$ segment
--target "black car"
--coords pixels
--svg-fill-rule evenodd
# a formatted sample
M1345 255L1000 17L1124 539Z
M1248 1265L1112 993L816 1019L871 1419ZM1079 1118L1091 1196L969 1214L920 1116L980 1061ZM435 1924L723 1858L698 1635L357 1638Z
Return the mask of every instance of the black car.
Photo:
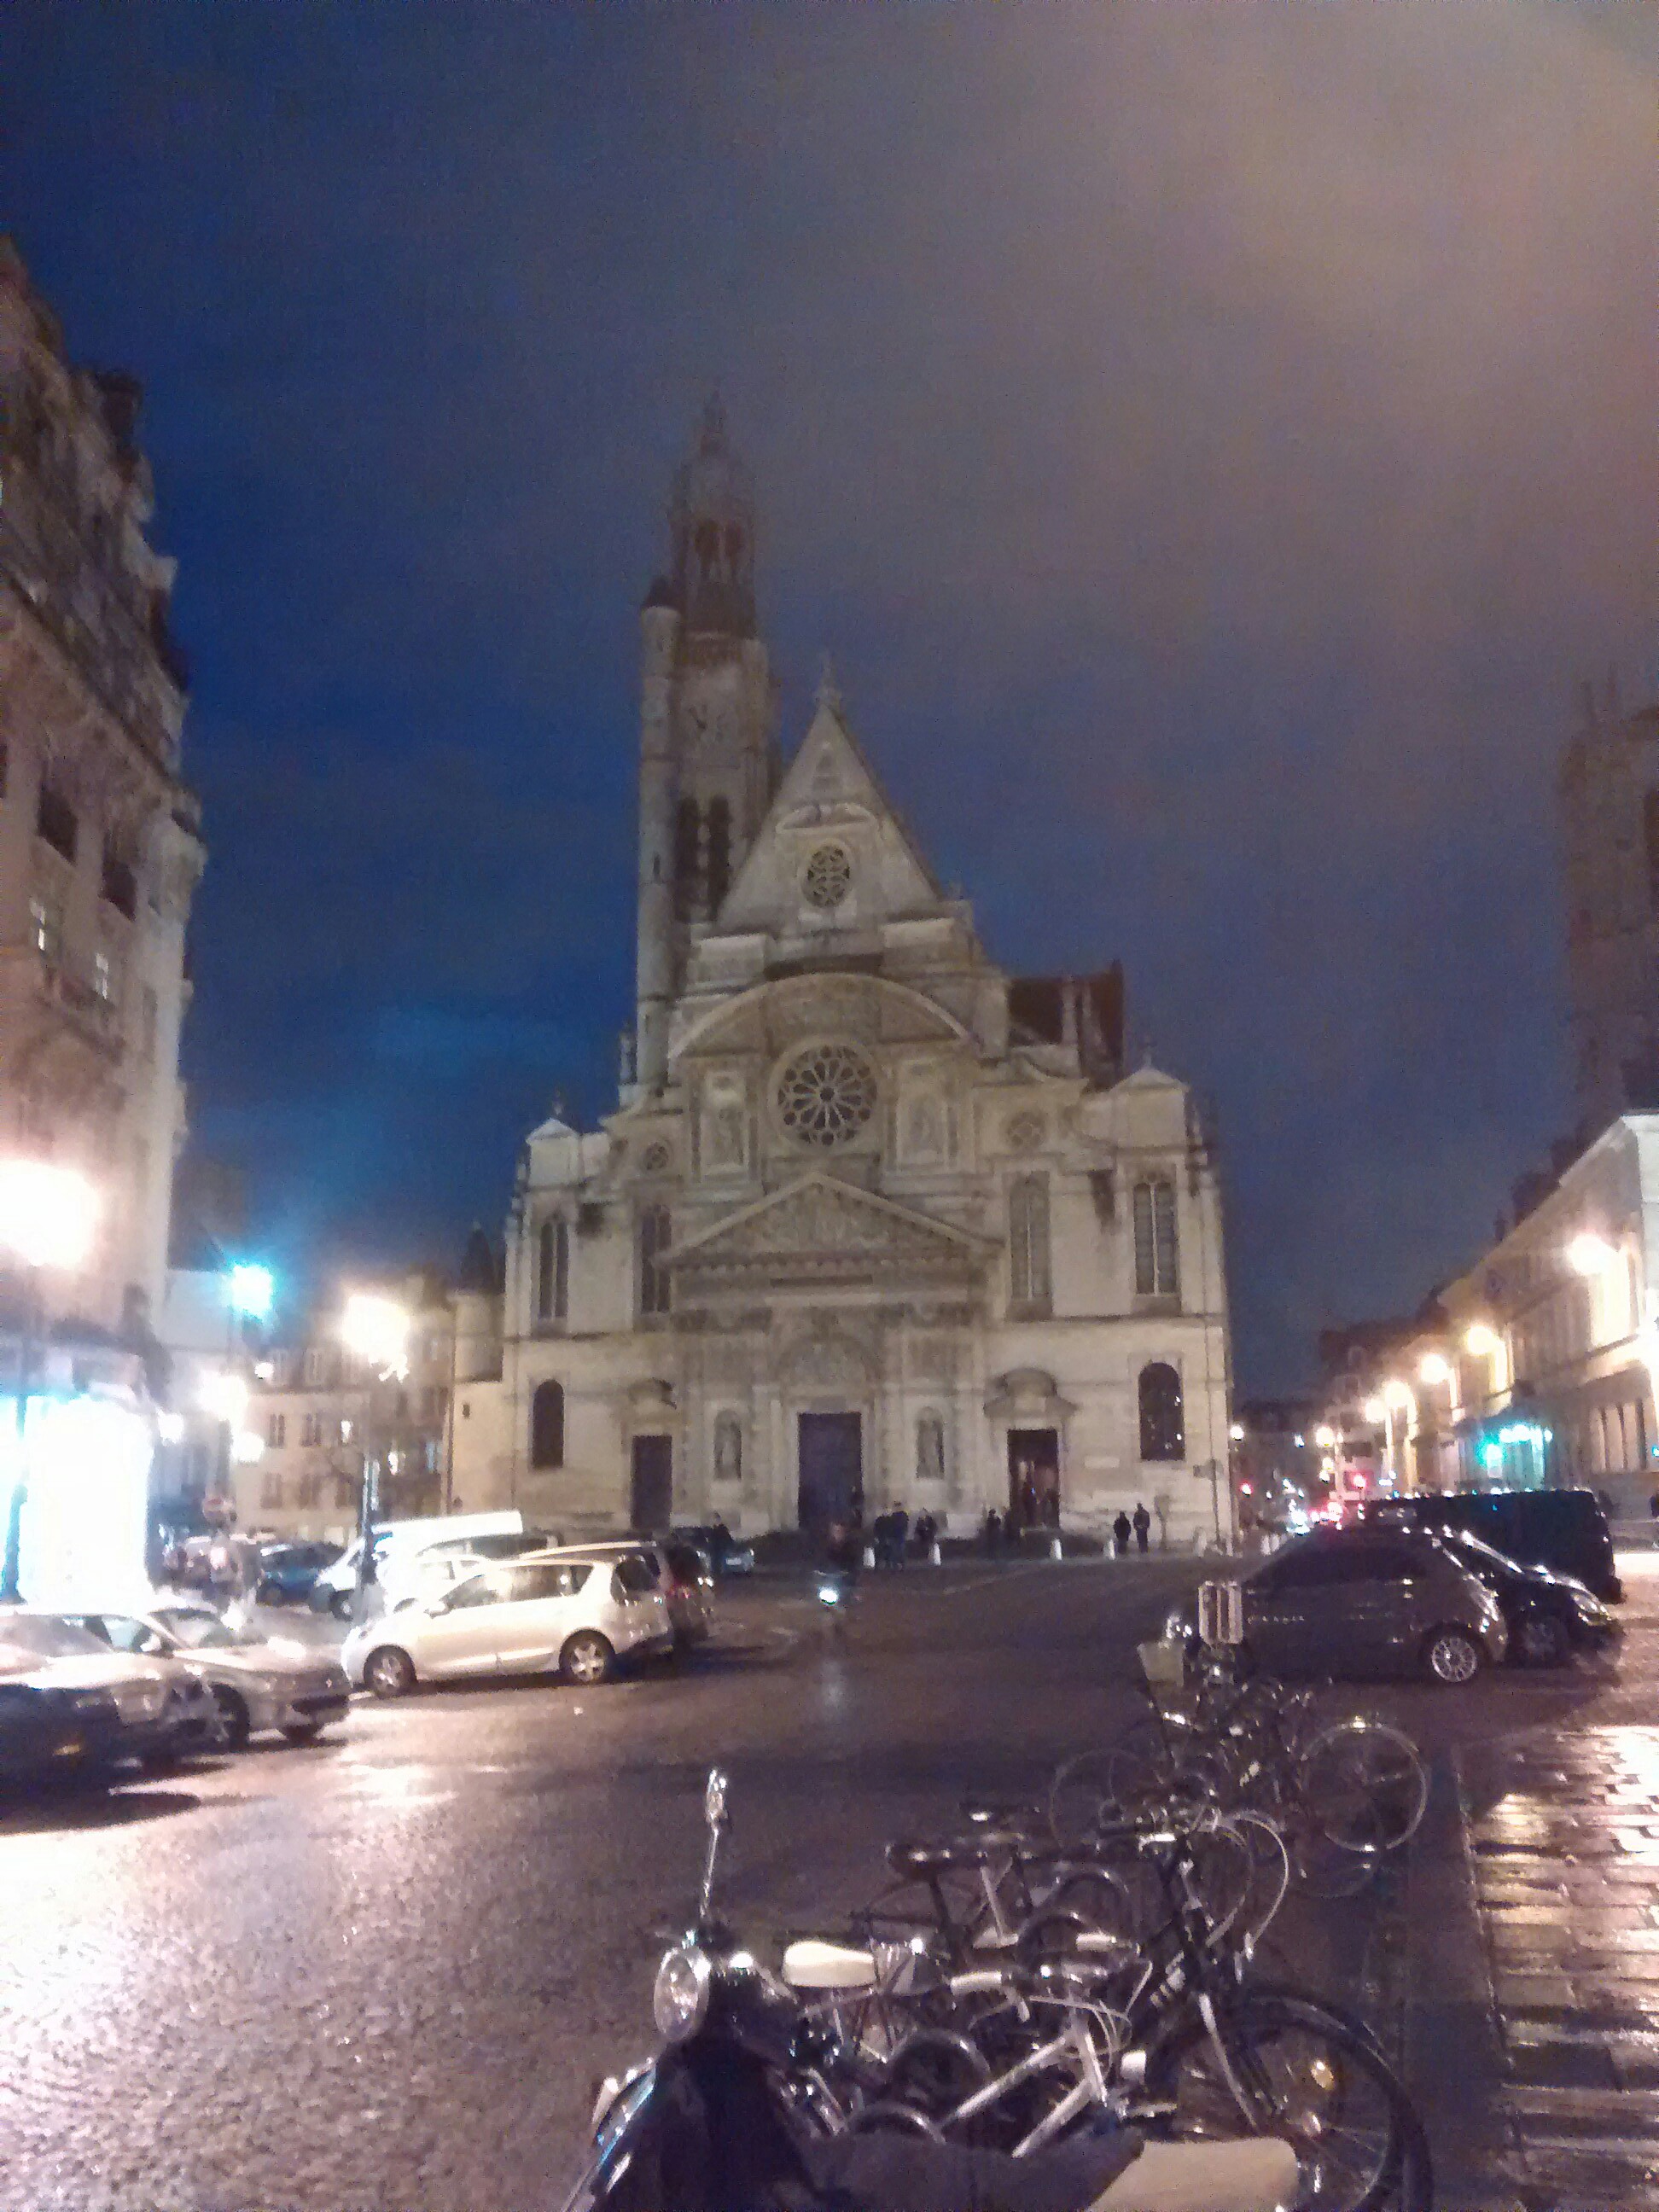
M1509 1559L1573 1577L1603 1601L1620 1602L1626 1594L1615 1569L1613 1540L1606 1511L1595 1492L1583 1488L1546 1488L1534 1491L1505 1490L1425 1492L1373 1503L1364 1510L1365 1521L1410 1521L1420 1526L1457 1528L1477 1536Z
M1511 1663L1553 1667L1565 1665L1577 1650L1598 1651L1616 1642L1621 1633L1613 1615L1603 1602L1577 1579L1509 1559L1480 1538L1458 1528L1444 1527L1435 1532L1437 1540L1493 1591L1502 1607L1510 1635L1509 1656Z
M704 1554L717 1578L753 1574L756 1562L752 1546L730 1531L722 1522L673 1527L669 1534L675 1543L687 1545Z
M0 1781L36 1781L52 1774L92 1774L106 1778L123 1755L125 1730L113 1696L91 1687L65 1688L33 1678L0 1677Z
M1438 1683L1461 1685L1504 1658L1509 1638L1501 1607L1493 1592L1431 1534L1410 1529L1353 1528L1317 1531L1287 1543L1243 1579L1243 1665L1275 1675L1346 1675L1419 1671ZM1191 1634L1197 1608L1191 1604L1170 1619L1168 1633Z

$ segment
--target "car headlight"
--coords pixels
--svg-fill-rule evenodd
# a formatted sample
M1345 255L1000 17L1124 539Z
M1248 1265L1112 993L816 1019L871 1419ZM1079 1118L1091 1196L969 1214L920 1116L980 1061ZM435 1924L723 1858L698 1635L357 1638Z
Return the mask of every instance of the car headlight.
M1608 1610L1601 1601L1587 1592L1575 1593L1574 1604L1577 1615L1581 1623L1589 1626L1604 1626L1612 1619Z
M95 1711L107 1704L106 1693L88 1690L76 1693L70 1700L72 1710L80 1712Z
M658 2030L667 2042L680 2043L690 2039L701 2027L708 2011L713 1972L707 1956L694 1946L685 1946L668 1951L659 1965L653 1990L653 2013Z
M1167 1641L1181 1641L1188 1634L1188 1623L1182 1609L1178 1607L1169 1613L1164 1626L1164 1639Z

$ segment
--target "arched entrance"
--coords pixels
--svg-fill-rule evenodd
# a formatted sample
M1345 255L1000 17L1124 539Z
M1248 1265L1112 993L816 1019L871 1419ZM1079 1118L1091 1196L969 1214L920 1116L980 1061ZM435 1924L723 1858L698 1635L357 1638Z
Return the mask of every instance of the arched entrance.
M818 1532L834 1522L853 1522L862 1518L873 1430L871 1370L862 1349L849 1336L816 1329L787 1352L783 1364L786 1412L794 1449L794 1505L799 1526Z

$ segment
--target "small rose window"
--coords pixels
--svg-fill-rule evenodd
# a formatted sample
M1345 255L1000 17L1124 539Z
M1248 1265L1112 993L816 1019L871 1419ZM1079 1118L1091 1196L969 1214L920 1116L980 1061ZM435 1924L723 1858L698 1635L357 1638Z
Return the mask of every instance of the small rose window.
M828 1149L847 1143L872 1120L878 1090L872 1071L861 1054L848 1044L830 1043L811 1047L793 1057L779 1078L776 1097L779 1115L784 1127L797 1140Z
M807 903L822 911L831 911L844 901L851 886L852 871L849 854L839 845L826 844L815 848L807 860L802 878L802 893Z

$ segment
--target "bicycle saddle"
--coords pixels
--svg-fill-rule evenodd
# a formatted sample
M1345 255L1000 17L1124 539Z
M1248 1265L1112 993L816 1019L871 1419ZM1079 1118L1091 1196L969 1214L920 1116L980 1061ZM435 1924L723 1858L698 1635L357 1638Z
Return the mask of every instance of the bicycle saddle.
M902 1838L889 1844L885 1854L890 1868L897 1875L915 1879L951 1869L978 1868L1000 1851L1021 1848L1029 1840L1019 1829L977 1828L971 1836L933 1841Z

